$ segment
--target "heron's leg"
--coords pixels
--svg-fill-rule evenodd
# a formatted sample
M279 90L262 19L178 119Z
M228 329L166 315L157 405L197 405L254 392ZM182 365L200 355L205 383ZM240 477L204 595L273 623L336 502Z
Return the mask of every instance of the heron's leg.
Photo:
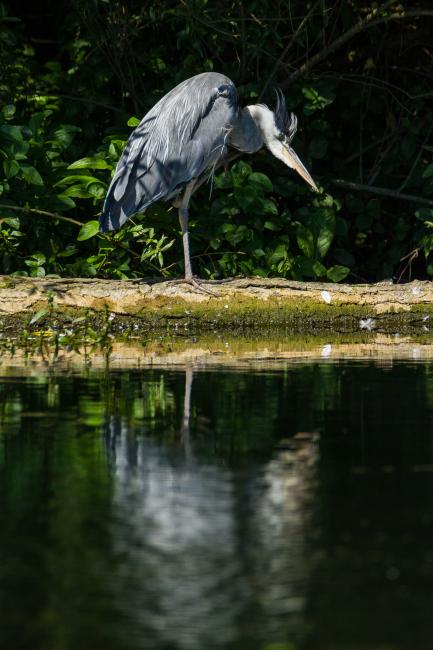
M197 180L195 178L186 185L185 191L179 206L179 217L182 233L184 254L185 270L185 280L192 280L193 277L191 265L189 245L189 234L188 223L189 211L188 209L190 198L192 194Z
M187 367L185 371L185 381L184 402L183 423L182 421L181 435L186 458L191 459L190 428L191 395L191 392L193 380L193 371L192 367Z

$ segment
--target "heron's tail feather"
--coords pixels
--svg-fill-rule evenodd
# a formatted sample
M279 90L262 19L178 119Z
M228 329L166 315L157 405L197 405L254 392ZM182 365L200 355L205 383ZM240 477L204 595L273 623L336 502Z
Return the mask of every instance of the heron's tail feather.
M99 219L101 232L105 232L118 229L132 216L143 209L142 205L143 199L143 195L139 196L134 165L127 165L117 170L112 180L105 199L103 209Z

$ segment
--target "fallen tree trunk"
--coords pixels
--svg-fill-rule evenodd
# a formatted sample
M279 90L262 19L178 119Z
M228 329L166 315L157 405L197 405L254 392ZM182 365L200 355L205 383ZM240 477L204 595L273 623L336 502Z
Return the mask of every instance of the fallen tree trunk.
M210 329L269 326L274 327L287 326L296 329L307 329L336 327L347 330L376 328L388 325L427 327L426 323L433 315L433 283L417 281L402 285L383 283L357 285L293 281L282 279L238 278L217 282L203 282L202 286L208 293L181 281L154 281L130 280L124 281L89 279L28 278L0 276L0 320L4 323L23 319L28 322L35 313L46 310L46 316L62 321L74 318L88 310L93 314L99 314L112 319L116 316L155 328L180 327Z

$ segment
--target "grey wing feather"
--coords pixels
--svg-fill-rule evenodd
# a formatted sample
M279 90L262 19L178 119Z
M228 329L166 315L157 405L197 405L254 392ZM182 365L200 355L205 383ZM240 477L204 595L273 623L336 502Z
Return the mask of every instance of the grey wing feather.
M161 99L147 114L131 135L117 166L106 197L100 220L101 231L113 230L120 227L129 217L161 199L168 199L175 195L181 186L202 173L224 153L229 130L237 118L239 108L236 89L230 79L218 73L203 73L181 83Z

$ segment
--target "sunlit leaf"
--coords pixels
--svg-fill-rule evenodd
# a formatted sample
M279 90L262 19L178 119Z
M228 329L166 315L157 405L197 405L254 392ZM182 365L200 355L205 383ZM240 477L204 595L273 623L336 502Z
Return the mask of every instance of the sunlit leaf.
M81 183L93 183L95 182L100 183L100 180L98 178L88 175L82 175L76 174L78 175L70 175L66 176L55 183L54 186L55 187L62 185L74 184Z
M90 156L76 161L68 166L67 169L71 170L74 169L82 169L86 168L93 169L111 169L111 165L107 163L108 162L101 157L95 156Z
M327 277L333 282L339 282L347 276L350 271L348 267L340 265L335 265L328 269L326 272Z
M95 219L84 224L81 228L77 237L77 241L83 241L91 238L95 236L99 231L99 222Z
M40 320L49 313L47 309L41 309L35 313L29 321L29 325L30 325L34 324Z

